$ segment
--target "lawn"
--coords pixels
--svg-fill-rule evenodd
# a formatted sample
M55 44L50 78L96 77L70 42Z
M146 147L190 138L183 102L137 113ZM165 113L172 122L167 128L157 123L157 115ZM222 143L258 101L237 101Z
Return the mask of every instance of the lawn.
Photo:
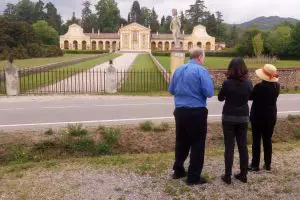
M122 86L119 91L119 92L123 93L140 92L155 92L166 91L168 86L160 71L159 71L157 67L154 63L149 55L144 54L142 55L138 55L133 65L131 70L129 72L121 73L119 74L118 79L122 81L126 79L125 83Z
M226 69L228 65L232 58L228 57L206 57L205 60L205 66L210 69ZM280 60L273 64L279 68L285 68L296 67L300 67L300 61L294 60ZM168 70L170 70L170 57L166 56L156 56L156 57L161 64ZM248 62L246 63L249 68L255 68L260 67L263 65L259 63L252 63ZM188 61L188 58L186 58L186 61Z
M89 57L97 55L95 54L90 55L84 54L63 54L65 55L61 57L45 58L37 58L29 59L15 60L14 63L18 68L28 68L43 65L47 64L58 63L73 60L75 59ZM0 61L0 69L2 69L7 65L7 61Z
M21 85L20 90L21 88L21 93L24 93L30 90L41 87L54 84L58 81L62 80L71 76L77 73L79 73L95 66L103 63L109 60L117 57L121 55L122 54L108 54L99 58L83 62L77 64L71 65L55 70L51 70L47 72L42 72L26 76L21 77L20 82Z

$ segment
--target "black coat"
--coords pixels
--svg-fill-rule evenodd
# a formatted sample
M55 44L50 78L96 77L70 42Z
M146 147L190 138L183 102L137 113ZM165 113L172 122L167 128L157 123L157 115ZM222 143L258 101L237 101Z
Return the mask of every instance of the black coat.
M250 100L254 100L251 108L250 118L251 122L260 122L265 123L269 122L272 123L276 122L277 116L277 104L276 106L278 96L279 96L280 91L280 87L279 83L268 82L266 81L262 81L262 82L256 85L255 86L251 94L250 99Z

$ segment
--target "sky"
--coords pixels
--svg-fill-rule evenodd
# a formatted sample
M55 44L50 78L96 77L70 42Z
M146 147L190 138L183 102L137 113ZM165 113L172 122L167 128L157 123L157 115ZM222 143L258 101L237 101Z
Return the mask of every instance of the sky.
M271 16L290 17L295 18L300 20L300 14L299 10L300 4L300 0L204 0L206 5L207 9L211 12L221 11L224 19L226 23L237 24L245 22L261 16ZM183 11L189 8L189 5L193 4L197 0L139 0L141 7L145 6L149 8L155 7L156 12L162 17L162 15L171 15L171 10L176 7L179 11ZM80 17L81 14L82 4L84 0L44 0L44 2L50 1L55 4L64 20L68 19L72 16L72 12L75 11L77 17ZM130 9L134 0L115 0L118 2L118 6L121 12L121 16L127 19L127 16ZM19 0L0 0L0 12L4 11L6 3L15 3ZM89 0L94 4L99 0Z

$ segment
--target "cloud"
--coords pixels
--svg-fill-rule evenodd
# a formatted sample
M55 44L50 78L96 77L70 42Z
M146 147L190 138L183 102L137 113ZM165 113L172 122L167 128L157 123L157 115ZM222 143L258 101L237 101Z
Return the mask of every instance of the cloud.
M295 18L300 19L300 12L298 11L300 6L300 1L298 0L227 0L206 0L205 5L207 6L208 10L212 12L221 11L224 16L225 22L230 23L240 23L251 20L256 17L263 16L273 16L275 15L283 17L291 17ZM180 11L183 11L189 8L189 5L193 4L196 0L139 0L141 7L145 6L149 8L155 7L156 12L158 13L160 18L163 15L171 15L172 8L176 8ZM50 1L55 4L58 9L64 20L69 19L72 15L73 11L75 11L78 18L81 14L82 4L84 0L48 0L44 2ZM134 0L117 0L119 8L121 12L121 16L127 19L127 16ZM14 3L18 0L0 0L0 11L4 10L7 3ZM99 0L89 0L95 5Z

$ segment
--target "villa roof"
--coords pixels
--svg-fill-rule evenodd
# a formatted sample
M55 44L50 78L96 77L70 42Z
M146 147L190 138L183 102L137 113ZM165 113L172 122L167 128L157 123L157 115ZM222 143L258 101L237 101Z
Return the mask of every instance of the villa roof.
M171 34L153 34L151 35L152 39L155 39L160 40L158 39L165 40L173 40L173 35ZM180 34L179 39L184 39L184 35L181 35Z
M101 34L95 33L87 33L85 34L91 37L91 39L120 39L120 35L117 33L99 33Z

